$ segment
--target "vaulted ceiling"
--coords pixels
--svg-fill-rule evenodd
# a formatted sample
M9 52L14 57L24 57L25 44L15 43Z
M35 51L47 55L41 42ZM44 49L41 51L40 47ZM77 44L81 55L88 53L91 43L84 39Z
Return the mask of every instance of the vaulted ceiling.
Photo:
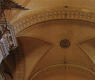
M95 68L94 69L95 63L95 48L94 50L95 44L95 27L94 29L95 23L95 0L13 0L16 2L20 4L29 9L30 10L16 10L6 11L6 16L9 22L13 25L14 25L15 30L17 38L18 37L23 54L24 52L25 58L25 63L26 67L25 70L27 74L25 76L25 80L27 80L31 75L32 71L34 71L34 72L40 69L49 65L61 63L63 63L65 58L67 63L80 65L89 68L93 72ZM66 39L70 41L70 47L66 49L67 48L64 48L60 47L60 41Z

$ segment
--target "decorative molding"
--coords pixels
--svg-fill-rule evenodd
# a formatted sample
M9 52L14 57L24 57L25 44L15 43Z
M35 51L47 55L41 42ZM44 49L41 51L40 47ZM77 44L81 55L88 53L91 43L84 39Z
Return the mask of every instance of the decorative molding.
M95 72L90 69L83 66L78 65L74 64L54 64L56 65L51 65L42 69L37 72L31 77L30 78L29 80L33 80L33 78L34 78L41 73L46 71L49 70L54 69L52 68L56 69L54 68L62 69L59 67L63 67L64 69L65 70L70 71L68 70L77 69L83 71L88 74L94 75L92 76L95 77Z
M69 20L67 19L74 20L79 20L86 21L90 22L95 23L95 12L85 9L76 8L68 7L64 7L62 8L58 8L50 9L46 11L46 10L39 11L38 13L34 13L33 15L32 11L30 14L19 19L13 23L15 27L16 33L17 34L27 28L31 26L32 25L42 22L52 20L65 19Z

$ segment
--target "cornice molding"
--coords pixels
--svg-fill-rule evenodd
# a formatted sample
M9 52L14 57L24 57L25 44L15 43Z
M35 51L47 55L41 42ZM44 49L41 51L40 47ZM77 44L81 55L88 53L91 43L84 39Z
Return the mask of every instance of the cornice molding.
M68 7L64 7L62 8L56 8L45 10L40 11L36 13L32 13L32 12L25 16L19 19L13 23L15 27L15 30L16 34L17 34L27 28L35 24L46 21L53 20L63 19L78 20L86 21L90 22L95 23L95 12L85 9L77 8Z

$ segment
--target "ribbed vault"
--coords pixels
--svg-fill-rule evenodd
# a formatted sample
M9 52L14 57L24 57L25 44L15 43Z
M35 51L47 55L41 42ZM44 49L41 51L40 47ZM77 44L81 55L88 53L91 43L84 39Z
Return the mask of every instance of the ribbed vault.
M26 80L30 79L31 80L33 79L31 78L34 74L49 66L57 64L72 64L80 66L84 68L94 74L95 58L95 33L95 11L94 13L95 7L95 0L81 0L83 1L77 0L73 0L69 1L65 0L38 0L13 0L16 2L30 9L25 11L16 10L10 11L6 11L6 16L9 22L13 25L15 29L16 35L18 38L19 46L21 55L19 54L17 54L17 56L20 55L19 58L19 60L21 56L21 61L17 60L17 61L22 64L17 65L15 76L15 80L18 80L18 76L21 80L25 79ZM70 42L70 46L68 48L64 48L60 47L60 41L66 39ZM23 68L21 67L24 66ZM81 71L80 69L79 72Z

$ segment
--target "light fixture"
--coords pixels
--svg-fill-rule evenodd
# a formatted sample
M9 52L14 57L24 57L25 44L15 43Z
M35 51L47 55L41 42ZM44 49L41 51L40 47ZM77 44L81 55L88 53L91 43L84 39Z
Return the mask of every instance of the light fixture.
M10 53L10 51L14 50L15 48L16 50L17 44L15 33L14 27L8 23L8 21L6 19L5 13L4 12L5 10L16 9L26 10L26 8L22 7L24 6L19 5L11 0L0 0L0 63L1 63L3 59L7 57Z

